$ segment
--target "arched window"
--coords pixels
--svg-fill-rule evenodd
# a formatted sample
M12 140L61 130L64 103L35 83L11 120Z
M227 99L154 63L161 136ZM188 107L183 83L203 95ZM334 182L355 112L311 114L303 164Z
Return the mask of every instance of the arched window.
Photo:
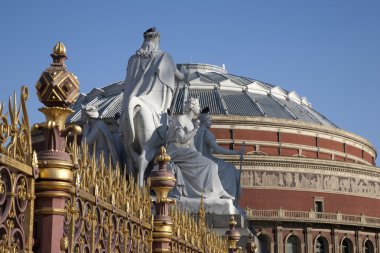
M327 239L321 236L319 236L316 241L315 244L315 253L328 253L328 243Z
M364 244L364 253L374 253L374 248L373 244L370 240L366 240Z
M347 238L345 238L342 242L341 249L341 253L353 253L353 246L351 241Z
M286 253L299 253L301 252L300 247L300 241L298 237L294 235L290 235L292 236L289 236L286 242Z
M271 244L270 239L267 235L263 234L259 234L261 235L258 235L258 239L260 244L260 249L262 253L270 253Z

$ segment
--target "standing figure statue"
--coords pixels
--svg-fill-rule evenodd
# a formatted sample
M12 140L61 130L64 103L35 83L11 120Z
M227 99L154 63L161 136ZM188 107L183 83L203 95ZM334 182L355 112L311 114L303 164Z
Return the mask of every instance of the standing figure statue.
M123 137L124 146L128 156L133 161L128 161L128 167L133 167L137 168L139 186L143 186L144 174L145 170L149 163L154 157L158 151L160 146L164 144L167 130L167 116L166 111L170 106L172 101L175 84L175 79L182 80L185 76L178 71L170 55L159 49L160 33L153 27L144 32L144 41L140 49L128 60L127 73L124 85L124 92L120 126Z
M113 136L108 126L99 117L99 113L96 107L91 105L82 106L82 116L81 120L84 122L83 129L83 139L88 143L90 153L92 153L95 145L95 151L92 155L99 157L101 153L103 153L106 165L109 161L110 158L114 169L119 160L119 153L118 146L116 142L117 141Z
M233 199L233 197L224 190L218 175L218 167L216 163L205 157L199 152L195 148L193 139L196 134L199 127L199 121L197 120L194 125L192 120L198 116L200 112L199 99L191 98L185 102L184 109L184 114L177 116L170 125L168 137L169 138L169 142L167 151L174 165L177 181L177 188L180 196L191 198L217 198Z
M245 151L244 146L238 151L226 149L218 145L214 136L209 129L211 127L212 123L211 115L208 113L210 108L206 107L202 112L199 117L200 123L200 127L195 137L195 145L198 151L202 153L206 157L210 159L215 162L218 166L218 174L223 187L228 193L236 198L238 197L239 187L239 182L240 172L236 170L235 166L221 159L215 157L212 153L216 153L230 155L238 155L243 156Z

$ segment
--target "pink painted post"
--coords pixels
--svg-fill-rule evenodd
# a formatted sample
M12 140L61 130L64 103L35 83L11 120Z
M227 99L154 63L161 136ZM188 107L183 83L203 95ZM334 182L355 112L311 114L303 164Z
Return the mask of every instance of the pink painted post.
M67 118L73 111L69 107L76 99L79 94L79 82L73 74L68 72L64 63L66 56L66 49L60 41L54 48L52 53L53 63L42 74L36 85L37 93L41 102L47 106L39 110L45 114L46 122L39 124L33 125L34 130L40 131L44 137L44 146L37 151L37 155L39 172L36 182L36 191L35 212L36 222L35 237L36 241L35 246L35 252L45 253L49 252L56 253L60 253L66 249L68 241L64 236L63 231L65 211L65 201L70 197L70 193L74 191L73 180L73 173L74 165L69 153L66 150L66 137L70 132L79 133L81 128L75 127L66 128L65 123Z

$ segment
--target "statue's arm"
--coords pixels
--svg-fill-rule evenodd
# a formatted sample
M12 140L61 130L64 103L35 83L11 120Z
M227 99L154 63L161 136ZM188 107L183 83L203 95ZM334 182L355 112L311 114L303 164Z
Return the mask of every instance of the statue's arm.
M137 56L135 55L134 55L129 58L127 67L126 72L126 77L124 83L124 91L123 89L124 94L131 94L135 88L135 84L133 81L137 71L138 71L137 67L139 63L139 60Z
M181 72L176 68L175 69L175 74L174 72L175 76L175 79L178 81L183 81L185 77L185 74Z
M191 131L187 133L186 133L182 127L178 127L176 130L176 138L177 142L183 144L188 142L193 139L197 131L197 128L195 128Z
M209 130L207 130L205 138L205 140L214 152L215 153L229 155L236 155L240 154L240 155L244 154L244 150L242 147L239 151L227 149L222 147L218 145L215 138Z
M83 127L83 131L82 136L85 137L89 135L90 127L87 125L90 123L87 122L85 123L84 123Z
M97 138L97 136L99 132L98 130L92 129L85 135L85 136L87 144L90 145L92 145Z

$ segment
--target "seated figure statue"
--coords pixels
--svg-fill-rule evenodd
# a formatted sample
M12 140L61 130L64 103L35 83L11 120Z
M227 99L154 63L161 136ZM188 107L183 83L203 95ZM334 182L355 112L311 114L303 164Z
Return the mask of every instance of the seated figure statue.
M201 113L199 117L200 123L200 127L197 132L194 139L195 145L198 151L202 153L206 157L210 159L215 162L218 166L218 174L223 187L231 196L237 197L238 190L240 191L238 183L239 182L240 172L236 170L235 166L221 159L215 157L212 153L216 153L230 155L239 155L243 156L245 151L244 146L238 151L226 149L218 145L214 136L209 129L211 127L212 123L211 115L208 113L210 108L206 107Z
M87 140L86 141L89 147L89 152L94 155L98 158L101 153L103 153L105 162L107 164L109 163L109 159L111 159L112 165L115 167L120 160L116 140L112 134L109 128L104 121L99 119L99 113L96 107L91 105L82 106L82 116L81 120L84 122L83 129L83 140ZM94 144L95 146L95 153L93 154Z
M184 114L180 115L174 119L169 128L168 138L169 142L167 151L173 162L177 180L177 190L180 196L191 198L201 198L202 196L205 198L222 198L233 199L233 197L224 190L218 175L218 167L216 163L205 157L199 152L195 148L193 139L199 127L199 121L197 120L194 125L192 120L198 116L200 112L199 99L191 98L184 104Z

